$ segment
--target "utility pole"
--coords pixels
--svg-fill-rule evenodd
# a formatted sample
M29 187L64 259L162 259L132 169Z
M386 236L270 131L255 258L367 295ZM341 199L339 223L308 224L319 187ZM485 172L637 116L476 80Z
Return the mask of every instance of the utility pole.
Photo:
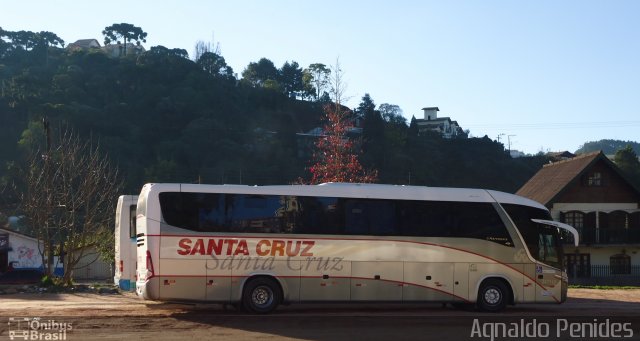
M517 136L515 135L507 135L508 139L508 150L510 154L511 148L511 137Z
M497 138L497 142L500 143L501 137L505 135L504 133L499 133L501 134L498 134Z

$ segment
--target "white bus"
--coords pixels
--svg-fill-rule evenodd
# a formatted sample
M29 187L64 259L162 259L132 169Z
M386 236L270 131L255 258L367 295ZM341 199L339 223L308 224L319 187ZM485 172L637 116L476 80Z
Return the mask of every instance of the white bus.
M329 184L319 185L260 186L171 184L145 184L137 202L137 251L138 260L137 293L145 299L165 301L205 301L237 304L253 313L269 313L281 303L300 302L445 302L457 304L475 304L483 311L501 311L507 304L526 303L561 303L566 300L567 276L562 263L561 229L571 231L577 244L577 231L570 226L552 221L548 210L537 202L511 194L489 190L362 184Z
M135 290L136 260L137 260L136 253L136 207L138 195L121 195L118 199L116 208L115 225L115 261L114 284L118 285L122 290L131 291Z

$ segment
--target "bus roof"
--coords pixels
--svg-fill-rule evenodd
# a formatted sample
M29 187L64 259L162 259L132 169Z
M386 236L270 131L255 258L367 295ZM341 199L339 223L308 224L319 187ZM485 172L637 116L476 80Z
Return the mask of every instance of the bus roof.
M328 183L317 185L268 185L264 186L230 185L181 184L175 183L154 183L144 185L143 191L166 192L173 192L177 191L186 192L226 193L274 195L289 195L358 198L407 200L427 200L473 202L494 202L529 206L546 210L545 206L533 200L512 194L493 190L460 188L413 186L381 184L335 183Z

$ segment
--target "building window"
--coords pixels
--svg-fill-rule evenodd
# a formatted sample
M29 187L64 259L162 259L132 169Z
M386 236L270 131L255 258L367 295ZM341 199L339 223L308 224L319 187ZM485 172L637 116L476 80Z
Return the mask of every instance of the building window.
M581 230L584 225L584 213L580 212L572 211L574 212L569 212L565 213L565 223L570 225L579 230Z
M591 272L590 253L568 253L564 255L565 259L565 266L567 273L571 277L591 277Z
M580 241L584 243L583 240L584 212L573 211L564 213L563 217L563 222L574 227L579 233ZM566 231L562 231L564 242L566 243L572 244L574 241L573 235Z
M631 274L631 267L630 256L623 254L619 254L610 257L611 274Z
M594 172L590 174L589 175L587 181L587 185L591 187L596 186L602 186L602 174L599 172Z

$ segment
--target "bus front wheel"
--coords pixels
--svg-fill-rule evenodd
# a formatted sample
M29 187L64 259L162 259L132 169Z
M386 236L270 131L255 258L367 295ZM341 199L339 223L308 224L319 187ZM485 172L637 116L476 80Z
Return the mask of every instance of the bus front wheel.
M478 293L477 305L480 310L490 312L498 312L502 310L506 307L508 300L509 290L503 281L496 279L487 279L482 284Z
M243 293L242 302L244 309L253 313L264 314L268 313L276 309L282 299L282 294L279 284L274 279L266 277L259 277L249 281L245 286Z

